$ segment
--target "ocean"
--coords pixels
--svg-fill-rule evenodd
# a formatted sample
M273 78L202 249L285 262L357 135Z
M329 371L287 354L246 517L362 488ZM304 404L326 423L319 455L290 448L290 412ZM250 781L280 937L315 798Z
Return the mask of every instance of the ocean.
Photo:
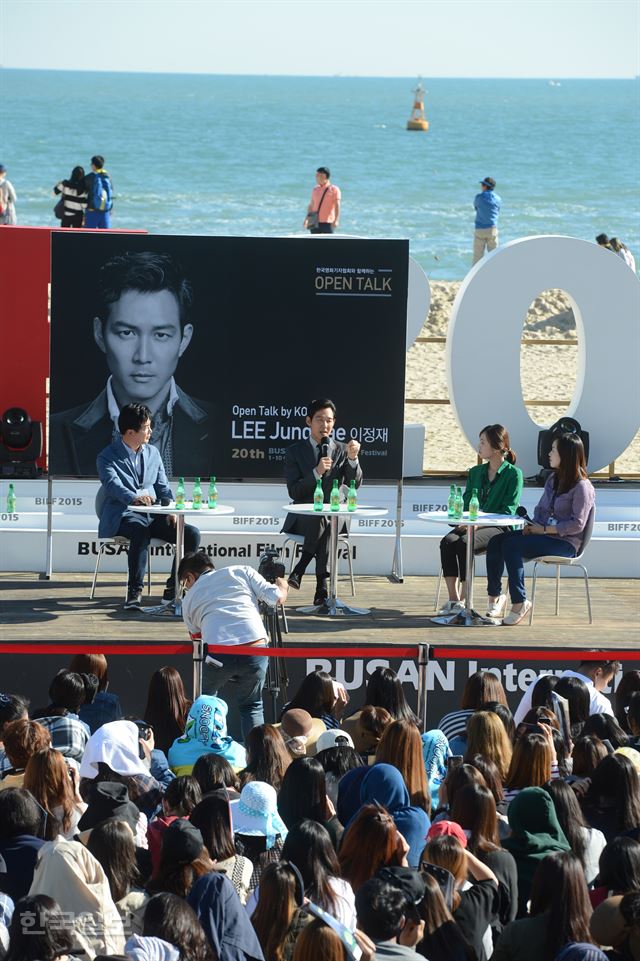
M79 163L88 170L91 154L103 154L115 188L113 227L171 234L269 236L300 232L317 166L328 165L343 195L342 232L354 235L410 239L411 253L433 279L461 279L469 269L473 234L473 198L483 177L494 176L503 204L500 220L501 242L529 235L555 233L590 239L602 231L621 238L640 259L638 173L640 169L639 80L561 80L424 79L429 132L406 131L416 79L221 76L0 70L1 161L18 194L19 224L54 225L52 187Z

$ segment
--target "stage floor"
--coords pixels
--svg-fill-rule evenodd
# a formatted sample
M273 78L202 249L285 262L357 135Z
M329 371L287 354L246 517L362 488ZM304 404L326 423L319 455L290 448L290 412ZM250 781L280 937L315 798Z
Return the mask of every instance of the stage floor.
M287 612L289 631L283 642L297 644L346 641L351 645L377 643L405 645L420 642L450 646L499 646L506 644L535 648L556 647L575 649L616 647L640 650L640 587L637 579L590 579L594 623L589 626L582 578L562 578L559 617L554 615L555 583L553 578L539 578L534 622L532 626L465 628L435 626L428 617L434 613L436 577L407 577L401 585L382 577L357 577L355 605L370 608L372 614L331 619L301 614L295 608L310 603L315 580L312 576L305 581L300 592L290 591ZM0 573L0 641L59 641L86 640L88 644L112 641L186 641L186 630L180 620L146 615L122 610L124 586L121 576L104 574L100 579L94 601L89 599L90 577L85 574L54 575L51 581L39 580L37 574ZM341 579L338 595L347 602L351 601L349 582ZM162 579L156 578L149 604L159 603ZM477 591L477 601L484 600L484 593Z

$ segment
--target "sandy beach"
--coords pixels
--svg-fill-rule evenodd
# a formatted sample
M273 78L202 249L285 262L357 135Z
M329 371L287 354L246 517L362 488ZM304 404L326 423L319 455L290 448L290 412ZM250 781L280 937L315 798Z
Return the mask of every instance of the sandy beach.
M522 345L521 350L521 375L525 399L550 400L561 398L569 400L575 386L577 362L576 328L572 309L562 290L547 290L533 302L524 323L523 335L526 340L567 340L566 344ZM463 471L476 462L475 452L462 436L449 405L421 405L405 403L405 421L425 424L425 447L424 470ZM406 400L425 398L448 399L445 367L445 343L417 343L407 353ZM431 280L431 310L421 332L421 337L446 337L451 310L460 282ZM616 472L640 473L640 432L625 453L616 460ZM528 407L531 417L542 426L548 426L566 411L566 403L554 407Z

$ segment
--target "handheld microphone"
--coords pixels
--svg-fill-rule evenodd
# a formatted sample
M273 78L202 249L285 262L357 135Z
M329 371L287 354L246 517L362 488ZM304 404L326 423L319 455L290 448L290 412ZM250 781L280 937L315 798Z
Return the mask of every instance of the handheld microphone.
M521 517L528 521L529 523L533 524L533 520L529 516L525 507L521 505L516 510L517 516Z
M320 445L320 454L322 458L329 457L329 439L326 435L321 438Z

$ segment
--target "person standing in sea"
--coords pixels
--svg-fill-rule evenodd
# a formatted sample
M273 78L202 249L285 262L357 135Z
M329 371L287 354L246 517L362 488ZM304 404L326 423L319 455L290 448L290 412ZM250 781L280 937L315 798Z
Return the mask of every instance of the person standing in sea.
M318 167L316 174L316 185L313 189L307 215L303 225L305 229L309 229L311 234L332 233L339 227L341 199L341 193L340 188L330 182L330 172L329 167Z
M473 257L472 263L475 264L483 257L484 253L494 250L498 244L498 218L501 206L501 198L495 191L496 181L491 177L486 177L480 182L481 192L476 195L474 201L474 207L476 212Z
M0 164L0 224L16 224L17 222L15 207L17 196L13 186L6 176L7 172L5 165Z

